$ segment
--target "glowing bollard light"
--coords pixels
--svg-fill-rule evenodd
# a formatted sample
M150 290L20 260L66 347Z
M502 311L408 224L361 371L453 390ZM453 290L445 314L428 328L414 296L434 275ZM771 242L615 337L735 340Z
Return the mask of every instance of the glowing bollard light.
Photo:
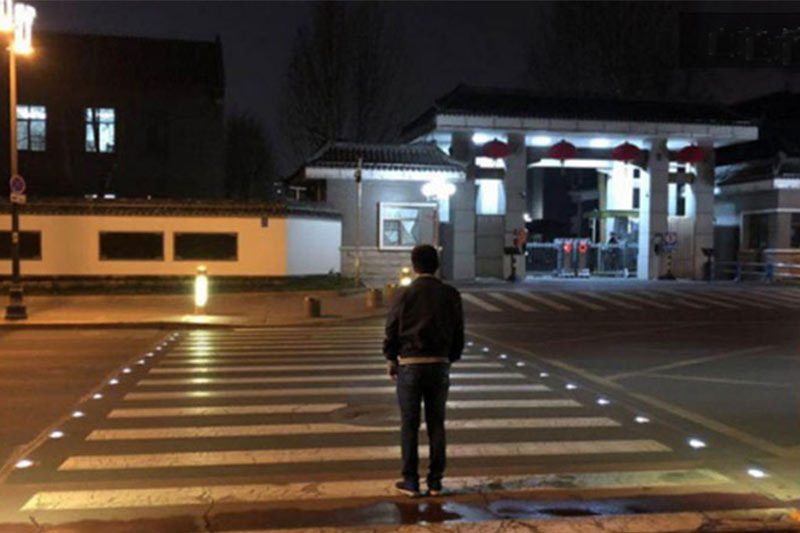
M207 270L205 266L202 265L197 267L197 273L195 278L194 291L195 314L204 315L206 311L206 307L208 299L208 281Z
M694 449L701 449L706 447L706 443L703 441L699 439L695 438L692 438L688 440L688 445Z
M29 459L23 459L18 461L15 465L16 470L17 469L25 469L31 467L35 463Z
M766 472L758 468L750 468L747 470L747 474L752 477L757 479L761 479L767 477L767 476Z
M641 424L649 423L650 421L650 419L648 417L639 415L634 418L635 422Z
M406 287L410 286L413 280L412 272L409 267L402 267L399 277L399 285L402 287Z
M50 439L60 439L64 437L65 436L64 432L63 432L59 430L54 430L56 431L53 431L48 435Z

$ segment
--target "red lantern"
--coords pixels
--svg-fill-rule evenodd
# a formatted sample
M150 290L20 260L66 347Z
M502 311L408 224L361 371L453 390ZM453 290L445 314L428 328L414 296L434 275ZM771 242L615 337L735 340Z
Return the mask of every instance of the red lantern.
M680 150L677 155L677 160L682 163L696 164L705 160L706 154L705 148L695 145L690 145Z
M562 139L560 142L550 147L547 153L547 157L551 159L556 159L562 162L568 159L575 159L578 153L577 148L571 143Z
M643 152L636 146L630 143L626 142L615 147L612 151L612 158L617 161L628 162L639 160Z
M507 157L509 152L508 145L497 139L494 139L484 145L482 151L484 156L494 159L499 159Z

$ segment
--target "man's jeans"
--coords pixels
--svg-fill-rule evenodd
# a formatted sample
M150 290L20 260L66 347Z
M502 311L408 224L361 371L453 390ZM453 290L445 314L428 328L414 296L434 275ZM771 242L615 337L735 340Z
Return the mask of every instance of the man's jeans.
M426 424L430 450L429 461L428 486L438 487L441 483L446 463L446 446L444 425L446 404L449 386L449 364L434 363L430 364L402 365L398 369L397 393L401 414L402 459L403 463L402 474L404 480L416 486L419 484L418 463L418 439L421 410L421 401L424 400Z

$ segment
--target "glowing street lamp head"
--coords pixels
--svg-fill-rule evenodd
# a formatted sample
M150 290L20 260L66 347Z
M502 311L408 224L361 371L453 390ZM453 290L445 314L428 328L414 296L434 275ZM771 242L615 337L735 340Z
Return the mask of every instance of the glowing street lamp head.
M208 281L207 270L205 266L202 265L197 267L197 273L195 279L194 296L196 312L202 313L204 310L208 300Z
M14 53L25 55L29 55L33 53L32 38L32 29L34 20L36 16L36 11L34 7L26 4L15 4L13 11L13 18L14 38L12 48Z
M14 7L13 0L0 0L0 32L5 33L12 33L14 30Z
M406 287L410 286L413 280L412 275L411 269L408 267L402 267L399 279L399 283L401 287Z

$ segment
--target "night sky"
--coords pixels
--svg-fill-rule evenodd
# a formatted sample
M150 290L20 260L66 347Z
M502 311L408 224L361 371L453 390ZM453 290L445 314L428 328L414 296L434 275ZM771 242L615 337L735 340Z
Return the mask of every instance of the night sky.
M270 130L275 131L284 74L295 34L310 12L311 4L302 2L190 1L179 2L143 1L105 1L31 0L38 12L37 28L62 31L210 40L219 34L223 42L227 82L226 103L228 110L249 110L263 118ZM453 89L461 81L480 85L521 86L525 81L525 60L530 41L529 33L531 6L524 3L425 3L407 2L387 5L390 13L407 32L414 79L427 81L415 89L417 109L410 111L411 116L422 112L438 97Z
M29 0L38 9L37 28L51 30L170 38L212 40L220 34L224 48L227 84L226 103L228 111L249 111L262 118L273 135L277 133L277 121L285 71L295 34L308 18L312 5L304 2L208 1L109 1ZM526 2L395 2L386 4L389 14L406 33L415 102L409 110L409 118L413 118L461 82L487 86L522 87L526 85L526 58L534 40L532 19L540 10ZM683 4L690 9L720 11L798 11L800 3L786 2L692 2ZM775 88L780 81L748 85L735 78L722 83L725 100L731 101L758 95Z

